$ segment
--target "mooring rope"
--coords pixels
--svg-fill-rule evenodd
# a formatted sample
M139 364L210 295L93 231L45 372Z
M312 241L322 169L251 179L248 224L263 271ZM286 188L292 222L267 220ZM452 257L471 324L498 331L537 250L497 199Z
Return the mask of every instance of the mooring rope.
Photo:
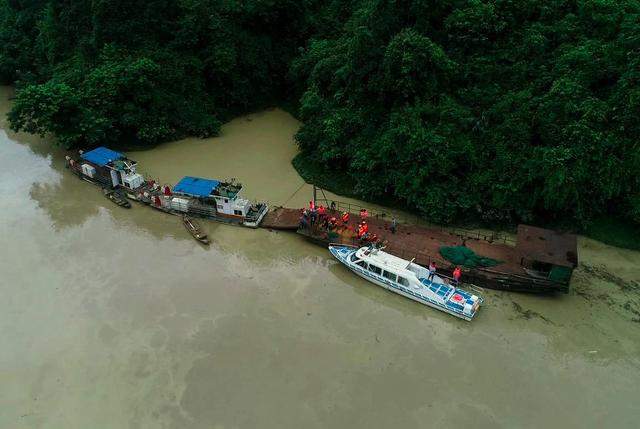
M284 207L300 190L305 184L306 186L306 183L303 179L302 183L290 196L282 205Z

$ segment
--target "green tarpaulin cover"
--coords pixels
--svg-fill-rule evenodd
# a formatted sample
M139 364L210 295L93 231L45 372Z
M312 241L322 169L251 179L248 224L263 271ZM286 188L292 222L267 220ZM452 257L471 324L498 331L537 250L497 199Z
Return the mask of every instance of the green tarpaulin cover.
M463 266L468 268L487 267L491 267L500 264L501 261L478 255L472 250L464 246L442 246L439 250L441 256L448 261L454 263L452 264Z

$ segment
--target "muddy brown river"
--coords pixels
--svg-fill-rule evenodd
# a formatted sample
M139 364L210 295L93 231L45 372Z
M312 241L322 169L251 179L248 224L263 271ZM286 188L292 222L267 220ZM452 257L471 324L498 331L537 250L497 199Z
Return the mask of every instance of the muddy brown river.
M0 428L414 428L437 427L511 428L516 427L637 428L640 417L640 254L580 238L580 267L575 273L569 294L550 297L483 291L486 303L471 324L388 292L349 273L324 250L293 234L247 229L202 221L214 243L207 250L190 238L177 218L137 205L125 211L104 198L98 189L64 170L64 152L36 137L9 132L4 114L9 107L10 89L0 90L0 382ZM224 178L235 177L245 184L245 196L300 207L311 195L289 162L296 152L293 136L300 123L276 108L239 118L223 126L220 138L184 140L129 154L146 174L172 184L184 175Z

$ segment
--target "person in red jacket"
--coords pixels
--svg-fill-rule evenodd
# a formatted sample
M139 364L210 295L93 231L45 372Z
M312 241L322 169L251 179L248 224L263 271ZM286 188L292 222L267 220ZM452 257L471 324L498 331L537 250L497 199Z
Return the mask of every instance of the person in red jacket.
M428 278L429 281L432 281L436 273L437 267L435 261L431 261L428 268L429 273Z
M456 267L453 271L454 284L457 286L459 284L462 272L461 273L461 268L458 266L456 266Z
M349 213L347 212L343 212L342 217L342 221L345 226L348 224L349 220Z

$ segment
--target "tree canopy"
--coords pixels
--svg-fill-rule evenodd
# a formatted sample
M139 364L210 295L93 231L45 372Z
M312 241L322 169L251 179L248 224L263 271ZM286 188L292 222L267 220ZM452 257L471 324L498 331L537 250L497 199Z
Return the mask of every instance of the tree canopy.
M0 0L0 79L17 84L16 100L9 118L14 129L43 134L52 133L66 146L129 143L152 144L186 135L214 136L221 122L237 114L283 101L294 104L303 125L296 137L303 154L329 171L347 172L355 184L354 193L371 199L390 196L433 220L447 222L476 218L493 222L570 220L582 224L604 213L640 221L640 0L459 0L451 1L381 0L330 1L296 0Z

